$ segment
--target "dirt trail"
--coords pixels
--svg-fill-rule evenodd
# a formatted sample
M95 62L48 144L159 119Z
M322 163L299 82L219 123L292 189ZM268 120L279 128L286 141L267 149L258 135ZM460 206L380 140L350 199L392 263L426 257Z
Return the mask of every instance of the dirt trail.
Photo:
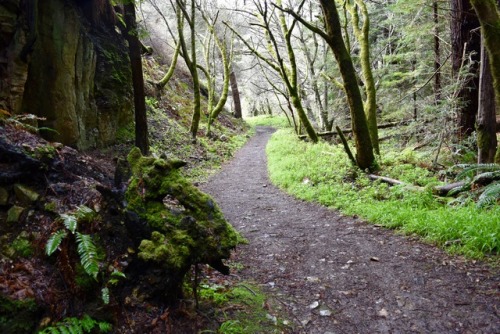
M271 185L267 175L265 146L273 130L266 127L259 127L257 133L224 169L203 186L204 190L214 196L229 221L249 240L249 244L239 248L236 260L244 264L243 277L260 283L283 308L283 312L293 324L293 333L490 333L500 333L500 276L483 264L471 264L458 257L451 257L439 249L379 227L365 223L353 217L346 217L320 206L295 200Z

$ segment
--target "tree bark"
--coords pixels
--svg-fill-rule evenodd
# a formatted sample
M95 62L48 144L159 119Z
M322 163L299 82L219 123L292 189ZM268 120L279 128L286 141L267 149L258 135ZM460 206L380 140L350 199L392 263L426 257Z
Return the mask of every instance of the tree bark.
M475 31L480 25L469 0L451 0L451 11L452 15L451 26L452 57L452 67L453 77L457 79L464 63L463 57L467 58L470 54L471 60L475 63L470 66L469 74L473 75L473 78L465 81L463 86L459 88L457 97L461 102L459 106L457 123L458 127L458 138L461 140L468 136L474 131L475 126L475 117L478 106L478 92L479 80L476 75L478 71L477 63L479 62L480 48L480 35Z
M146 110L143 73L142 69L141 44L137 35L137 29L135 9L135 5L133 2L128 4L124 4L124 17L126 25L126 35L129 45L129 54L131 66L134 94L135 120L135 144L141 151L144 156L149 154L148 130Z
M238 118L242 118L242 113L240 97L237 80L234 70L230 72L230 77L231 89L233 98L234 108L234 117L238 119Z
M493 78L493 82L497 105L500 105L500 15L498 7L499 7L498 3L494 0L471 0L478 17L481 24L481 31L484 38L485 46L489 56L491 73Z
M497 145L496 130L496 107L491 73L490 68L489 59L484 46L484 40L482 40L480 73L479 100L479 105L476 128L478 152L478 163L490 163L494 162Z

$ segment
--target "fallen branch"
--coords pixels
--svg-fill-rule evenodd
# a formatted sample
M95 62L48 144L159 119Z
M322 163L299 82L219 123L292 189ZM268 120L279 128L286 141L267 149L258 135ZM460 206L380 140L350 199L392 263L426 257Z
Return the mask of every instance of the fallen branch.
M354 166L357 166L357 162L353 155L351 150L350 149L346 139L341 129L337 126L336 128L345 150L349 158Z
M394 179L386 177L376 175L372 174L370 174L369 173L368 178L373 181L379 180L382 182L392 185L406 185L405 183L399 180Z

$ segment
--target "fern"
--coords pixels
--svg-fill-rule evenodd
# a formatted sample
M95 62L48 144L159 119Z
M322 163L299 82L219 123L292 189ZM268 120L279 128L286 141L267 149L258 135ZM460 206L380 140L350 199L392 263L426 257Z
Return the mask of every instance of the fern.
M81 206L80 205L74 215L79 222L91 222L95 215L95 211L84 205Z
M43 331L39 331L38 334L77 334L90 333L97 327L99 332L104 333L112 331L112 325L106 322L103 322L92 319L89 315L84 315L81 319L73 317L65 318L64 320L44 329Z
M498 164L490 163L492 164L460 164L453 167L455 168L459 168L463 169L457 176L456 178L460 180L461 179L470 179L474 177L474 175L480 172L496 172L500 171L500 165Z
M80 256L82 266L87 273L95 279L97 279L97 275L99 271L99 266L97 253L97 249L90 235L82 234L76 231L76 238L78 246L77 249Z
M101 289L101 297L105 305L109 304L110 299L109 288L105 287Z
M52 235L47 242L45 249L46 254L49 256L53 254L58 248L62 241L67 235L67 232L64 230L59 230Z
M483 193L479 196L478 200L477 205L480 208L486 207L497 203L500 198L500 182L496 182L489 185L485 187Z
M59 216L63 219L63 223L66 228L73 234L75 233L78 223L78 222L75 216L73 215L66 214L62 214Z

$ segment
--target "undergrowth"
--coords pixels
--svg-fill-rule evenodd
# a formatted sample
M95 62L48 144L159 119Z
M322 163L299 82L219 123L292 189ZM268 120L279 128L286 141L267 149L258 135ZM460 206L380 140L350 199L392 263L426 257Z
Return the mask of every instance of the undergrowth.
M168 101L158 101L149 97L148 110L148 120L150 128L151 152L158 157L181 160L188 162L187 166L181 170L182 175L192 181L197 182L205 180L219 169L223 162L229 160L233 155L247 140L248 127L245 122L233 118L226 112L221 113L212 126L212 133L211 137L206 137L207 117L202 116L197 141L193 144L189 129L192 112L188 107L178 110L174 107L175 103ZM183 102L190 104L189 100Z
M381 160L381 175L395 178L420 188L397 186L391 187L384 183L370 181L366 175L352 166L342 148L323 142L313 145L301 141L288 129L281 129L273 135L267 147L268 165L271 181L281 188L301 199L318 202L323 205L338 209L346 215L358 215L364 219L391 228L399 228L403 233L420 235L426 240L446 248L451 252L466 255L473 258L480 258L491 255L495 258L500 250L500 205L493 206L488 209L480 209L473 203L466 203L460 206L447 205L450 199L433 195L432 188L441 183L428 169L419 167L419 158L414 151L408 150L389 152L387 147Z
M216 331L205 330L201 333L237 334L281 333L287 322L280 319L270 314L268 310L264 307L267 303L267 296L255 285L247 282L238 284L231 286L226 286L215 284L211 284L207 282L199 285L199 295L201 303L208 303L214 305L216 308L215 318L220 322L220 328Z

